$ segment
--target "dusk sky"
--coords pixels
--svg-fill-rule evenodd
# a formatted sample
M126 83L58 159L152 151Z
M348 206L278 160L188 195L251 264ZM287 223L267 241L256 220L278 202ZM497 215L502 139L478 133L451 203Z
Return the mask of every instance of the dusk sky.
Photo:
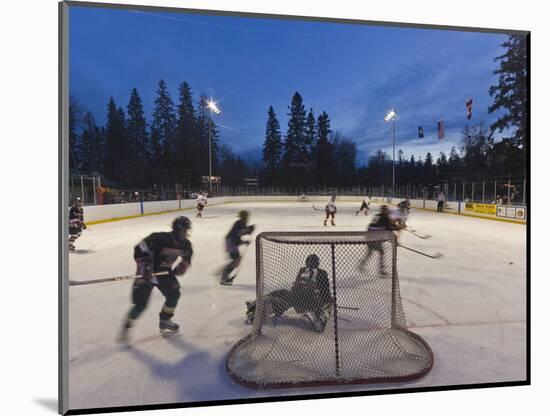
M158 80L162 78L167 82L174 104L178 101L177 85L185 80L189 83L196 101L202 93L216 100L223 112L215 118L220 130L220 139L239 153L260 150L264 140L268 106L273 105L281 126L282 134L286 132L288 107L295 90L302 95L306 109L313 108L316 116L325 110L330 115L332 131L338 130L355 141L359 149L358 162L363 163L371 153L381 148L391 153L391 128L382 120L388 109L395 108L399 116L396 122L396 149L403 149L406 157L424 155L430 150L436 158L441 150L448 153L452 145L459 145L459 130L467 124L465 102L470 98L475 99L471 125L489 125L498 115L486 113L491 100L487 90L497 82L492 72L499 65L492 60L503 53L502 45L507 35L284 20L70 7L70 92L79 98L81 104L92 112L99 124L104 125L109 97L113 96L117 104L126 109L131 89L136 86L143 100L146 116L150 122ZM446 138L437 140L436 124L438 120L445 120ZM417 139L417 126L424 126L425 139Z

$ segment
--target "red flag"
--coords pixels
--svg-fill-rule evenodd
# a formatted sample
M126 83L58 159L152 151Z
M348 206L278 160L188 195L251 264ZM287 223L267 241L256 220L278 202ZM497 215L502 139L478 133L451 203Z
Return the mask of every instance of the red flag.
M445 136L444 121L442 120L437 122L437 125L438 139L442 140Z
M471 99L466 102L467 115L467 119L470 120L472 117L472 111L473 103L473 99Z

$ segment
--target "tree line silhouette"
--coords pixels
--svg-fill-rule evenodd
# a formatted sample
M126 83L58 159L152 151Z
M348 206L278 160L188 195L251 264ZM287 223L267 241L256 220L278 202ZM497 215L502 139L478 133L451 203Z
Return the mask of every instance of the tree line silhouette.
M162 78L158 84L150 124L146 121L142 100L136 88L131 89L129 102L124 110L111 96L107 106L106 126L98 126L91 112L85 111L76 96L71 96L69 110L70 164L72 171L98 172L115 184L131 187L147 187L158 183L169 187L178 183L189 189L201 186L201 177L208 174L209 130L212 138L212 153L213 175L222 177L222 184L243 186L245 177L258 177L260 185L301 187L391 185L393 159L381 149L372 153L365 165L359 166L357 161L358 149L353 139L332 128L328 113L323 110L316 116L313 109L306 110L302 96L295 91L288 108L287 128L284 135L273 105L268 108L264 142L260 161L245 161L221 141L218 127L208 113L207 98L202 94L195 103L189 83L183 82L178 87L178 101L175 105ZM527 112L527 38L520 35L510 35L503 44L506 53L494 59L500 65L494 72L499 82L488 90L493 100L487 113L502 111L497 120L487 128L465 125L461 133L461 145L446 154L406 155L400 149L396 162L396 182L403 184L428 184L440 181L467 181L503 177L524 177L526 173L528 125Z

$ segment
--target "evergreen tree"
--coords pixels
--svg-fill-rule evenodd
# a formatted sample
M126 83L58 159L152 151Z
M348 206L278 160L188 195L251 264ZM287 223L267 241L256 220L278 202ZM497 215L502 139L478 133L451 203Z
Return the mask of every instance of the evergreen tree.
M187 82L184 82L178 86L179 94L179 103L177 109L178 114L175 147L176 147L176 162L178 166L182 170L178 175L177 181L188 185L192 182L195 184L198 181L200 174L194 155L196 155L198 147L197 131L195 121L196 117L191 89Z
M277 183L280 176L282 150L283 146L279 123L277 119L276 114L272 106L270 106L268 110L268 118L262 156L263 166L263 180L266 185L272 185Z
M74 95L70 95L69 100L69 168L78 168L81 160L81 148L82 144L80 135L79 134L79 130L82 125L83 112L84 112L83 108L78 98Z
M317 123L317 133L318 135L315 156L315 161L318 184L325 186L330 185L332 181L333 165L333 148L329 139L331 131L330 126L330 121L327 113L323 112L318 118Z
M148 148L149 140L147 132L147 124L144 116L143 105L142 101L136 88L132 88L129 103L127 107L128 116L126 132L126 136L128 145L126 154L128 163L127 169L128 171L129 184L136 185L144 185L148 176L146 171L148 166L149 158L149 150Z
M283 163L289 183L299 184L303 184L307 170L306 165L308 162L306 139L306 113L302 98L297 91L292 99L288 114L289 118L286 139L284 145L284 150Z
M123 179L125 152L125 145L124 140L125 136L124 125L124 114L121 108L117 108L116 104L112 96L108 102L107 123L105 131L105 150L104 167L105 175L110 179L114 181L119 181Z
M501 132L506 131L506 135L500 144L492 149L492 159L501 162L499 168L512 174L525 173L526 167L527 121L527 37L523 35L510 35L502 45L506 50L505 54L497 57L495 61L500 63L499 68L493 72L498 77L498 85L490 87L489 93L493 98L493 102L488 109L489 113L502 109L506 110L490 127L491 137L495 131ZM501 149L503 153L495 153ZM510 173L510 169L517 169Z
M164 174L160 175L155 175L155 182L161 181L170 182L170 171L174 166L174 145L176 122L176 118L172 101L165 82L162 78L158 83L157 93L151 126L151 158L152 166L155 172L160 172L160 169L164 168Z
M500 67L492 73L499 76L498 85L490 87L489 93L494 99L493 103L488 110L491 113L500 109L504 109L506 113L498 118L496 122L491 125L491 131L497 131L501 132L506 129L512 129L510 138L515 146L525 146L527 137L527 38L523 35L509 35L508 39L502 45L506 50L505 54L494 59L500 62Z
M81 153L82 160L81 167L84 171L91 172L97 172L100 170L101 166L100 162L102 157L102 142L101 129L97 126L94 118L91 112L87 111L84 115L83 120L83 129L81 135L81 140L82 144Z
M311 108L307 116L306 123L305 138L306 152L310 158L314 154L314 150L316 146L317 135L316 126L316 120L312 109Z

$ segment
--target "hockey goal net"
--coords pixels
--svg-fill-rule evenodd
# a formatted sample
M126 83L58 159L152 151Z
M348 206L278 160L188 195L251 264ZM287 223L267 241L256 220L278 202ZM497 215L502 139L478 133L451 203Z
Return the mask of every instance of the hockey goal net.
M402 381L413 379L426 374L433 366L433 354L427 343L418 335L408 330L401 302L396 265L396 239L392 232L266 232L258 235L256 241L256 296L251 333L236 343L228 353L226 367L231 377L239 383L250 387L261 388Z

